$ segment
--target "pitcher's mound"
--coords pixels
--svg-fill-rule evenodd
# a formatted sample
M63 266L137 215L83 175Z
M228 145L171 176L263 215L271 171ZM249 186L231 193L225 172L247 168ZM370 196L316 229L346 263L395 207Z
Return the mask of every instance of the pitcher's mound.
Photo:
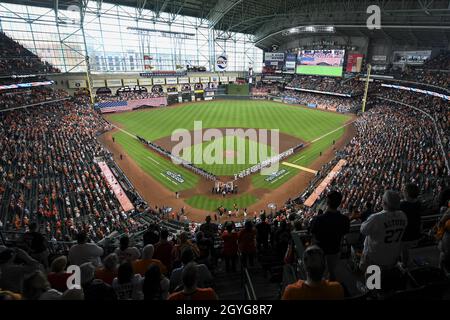
M225 158L230 159L234 159L234 158L236 154L237 153L233 150L226 150L224 153Z

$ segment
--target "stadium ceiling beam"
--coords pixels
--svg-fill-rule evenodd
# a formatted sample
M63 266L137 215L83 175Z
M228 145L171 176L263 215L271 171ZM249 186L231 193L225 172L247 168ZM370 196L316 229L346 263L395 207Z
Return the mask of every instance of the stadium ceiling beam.
M343 2L339 1L332 2L321 0L308 1L304 0L302 2L284 13L278 14L273 18L268 20L255 31L256 41L263 39L279 31L300 25L317 24L329 25L350 24L366 24L366 20L369 16L366 11L368 5L375 4L380 6L383 14L382 24L392 24L405 23L413 17L419 18L424 25L435 23L436 19L440 17L448 17L449 9L442 7L442 2L438 2L433 0L404 0L400 2L387 0L371 1L362 1L348 0Z
M237 5L243 1L244 0L219 0L214 7L210 11L207 16L207 20L209 20L210 28L214 28L217 23L232 9Z
M59 17L59 0L54 0L54 9L56 21L56 23L58 23Z
M163 11L164 13L164 11L167 7L167 6L170 1L171 0L164 0L162 4L156 11L156 17L158 18Z
M136 10L137 10L138 15L137 19L139 19L142 15L142 13L146 6L147 2L147 0L137 0Z

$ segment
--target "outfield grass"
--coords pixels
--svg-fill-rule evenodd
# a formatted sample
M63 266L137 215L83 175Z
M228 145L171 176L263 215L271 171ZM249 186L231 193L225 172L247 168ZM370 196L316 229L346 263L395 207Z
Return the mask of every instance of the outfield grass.
M278 129L283 132L306 141L310 141L331 131L344 124L349 118L348 116L331 112L327 112L267 101L245 100L241 101L217 100L208 102L192 103L176 108L166 108L150 109L125 113L119 113L107 116L109 120L119 124L127 131L150 140L154 140L169 136L177 129L184 128L188 130L194 130L194 121L203 121L203 128L224 128L228 127L235 128Z
M331 132L342 126L350 117L345 115L267 101L237 101L218 100L208 102L192 103L176 108L162 108L107 115L108 120L119 125L126 131L152 141L162 138L171 136L173 132L179 129L186 129L190 131L194 129L194 121L202 121L203 128L237 128L278 129L282 132L298 138L308 143ZM136 140L121 131L115 134L116 140L137 163L142 169L172 191L178 191L190 189L196 186L199 181L199 177L191 172L174 164L169 160L153 153ZM323 152L331 146L333 140L338 140L344 132L342 128L311 144L304 150L284 161L307 167ZM258 174L252 176L252 183L256 188L275 189L287 181L298 173L298 169L281 165L279 170L286 170L283 175L270 182L266 181L267 176L262 176ZM200 166L219 175L230 175L251 166L251 164L218 165L201 164ZM198 196L188 200L189 204L194 207L209 210L214 210L220 205L219 200L205 196ZM236 203L241 207L246 207L257 201L255 197L248 195L241 196L225 199L232 204ZM180 183L166 174L167 171L181 175L184 181ZM206 142L202 145L206 146L212 142Z

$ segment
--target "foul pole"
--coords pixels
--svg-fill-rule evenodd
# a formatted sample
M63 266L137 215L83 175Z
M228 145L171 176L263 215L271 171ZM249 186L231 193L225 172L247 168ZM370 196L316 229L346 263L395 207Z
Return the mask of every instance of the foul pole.
M372 67L371 64L368 64L367 73L366 81L365 85L365 89L363 98L362 103L362 112L364 113L365 111L367 99L368 92L370 80L371 70Z

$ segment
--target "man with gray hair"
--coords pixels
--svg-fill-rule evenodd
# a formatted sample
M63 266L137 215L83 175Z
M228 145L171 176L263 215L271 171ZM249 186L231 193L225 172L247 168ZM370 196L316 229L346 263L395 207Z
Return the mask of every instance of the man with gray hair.
M364 248L360 266L363 271L370 265L376 265L383 269L394 267L399 260L401 252L402 237L407 225L408 221L404 212L400 211L400 196L398 192L390 190L386 190L384 194L382 200L383 209L380 213L372 214L361 226L360 232L365 236Z
M150 265L154 264L158 266L162 274L167 274L167 269L161 261L157 259L153 259L154 250L154 246L152 244L148 244L143 248L142 253L142 258L137 260L133 262L133 269L135 274L139 274L144 277L147 270L149 269Z

